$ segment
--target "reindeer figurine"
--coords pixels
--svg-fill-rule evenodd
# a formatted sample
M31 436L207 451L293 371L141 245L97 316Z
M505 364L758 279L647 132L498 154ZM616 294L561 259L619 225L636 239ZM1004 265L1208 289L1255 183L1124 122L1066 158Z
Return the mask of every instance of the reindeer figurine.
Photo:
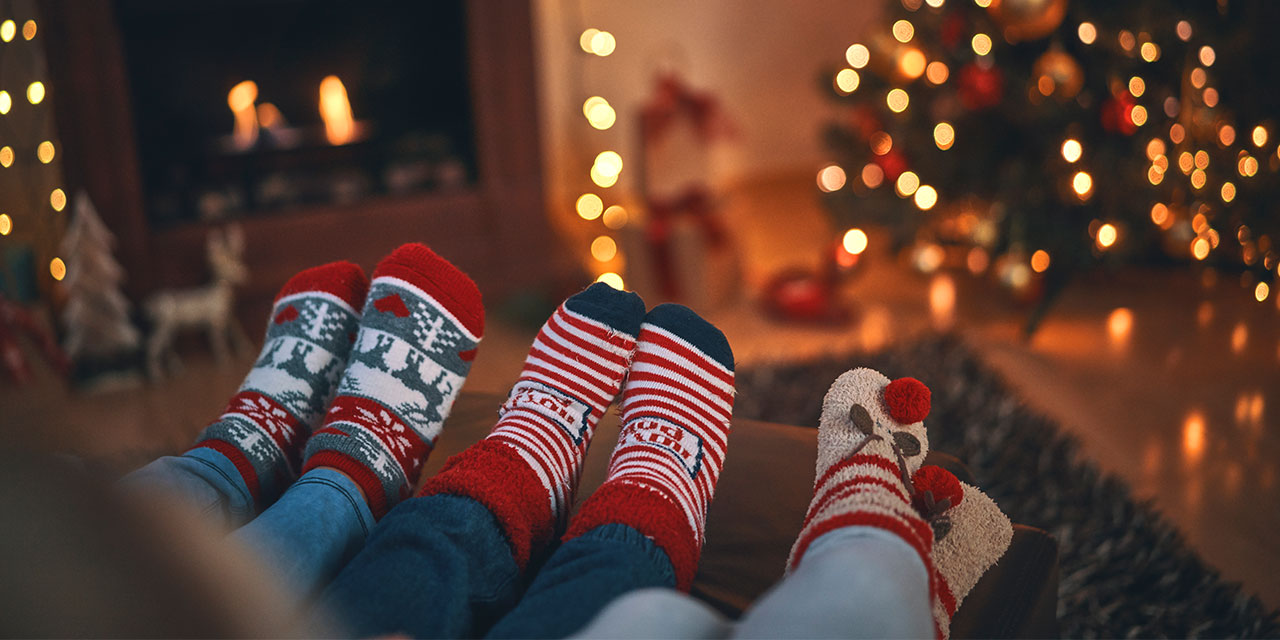
M153 328L147 343L148 373L154 379L161 376L161 358L168 354L171 369L177 370L181 366L173 347L173 340L177 332L194 329L207 330L212 351L216 361L222 363L228 359L228 338L237 354L250 350L249 340L233 315L234 287L247 279L248 271L243 263L244 241L243 230L238 226L230 226L223 232L211 230L206 242L206 256L214 279L211 283L200 287L178 290L166 290L155 293L145 302L145 309Z

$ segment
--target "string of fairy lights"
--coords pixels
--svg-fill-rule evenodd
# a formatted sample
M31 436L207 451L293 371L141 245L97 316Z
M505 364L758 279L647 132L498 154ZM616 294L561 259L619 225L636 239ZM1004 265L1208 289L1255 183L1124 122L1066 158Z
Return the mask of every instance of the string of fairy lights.
M54 141L53 117L46 99L50 90L43 78L46 74L44 57L40 42L41 32L30 2L5 3L0 13L0 188L7 196L0 205L0 237L7 245L31 247L39 263L47 265L47 275L54 281L60 281L67 275L67 264L55 253L65 222L58 214L66 208L68 201L67 193L57 184L61 178L57 146ZM40 277L38 283L42 288L51 282Z
M1145 144L1138 144L1148 161L1139 180L1149 183L1159 195L1150 206L1149 221L1164 234L1166 246L1182 247L1170 252L1195 262L1208 261L1227 236L1234 236L1245 271L1241 281L1259 303L1271 296L1271 280L1280 276L1280 242L1229 214L1229 207L1267 167L1273 173L1280 169L1280 149L1270 121L1232 122L1230 112L1218 108L1221 98L1212 73L1220 55L1211 44L1192 42L1197 30L1189 20L1170 21L1173 33L1120 29L1109 31L1088 20L1075 23L1073 36L1087 49L1103 46L1116 47L1123 57L1150 64L1167 55L1170 43L1186 50L1187 64L1172 95L1151 91L1143 71L1128 73L1111 84L1118 99L1117 128L1130 136L1158 127ZM895 59L880 62L879 74L888 76L889 87L882 89L883 105L894 114L901 114L913 104L909 85L921 79L936 88L957 77L942 59L929 60L924 46L917 46L915 25L908 18L893 21L889 38L874 36L868 45L854 42L845 52L845 63L831 78L836 95L849 96L864 88L874 50ZM910 200L921 212L932 210L947 195L959 200L963 194L943 194L916 171L903 170L889 181L883 162L872 161L851 172L839 163L828 163L817 172L817 187L826 194L841 191L853 179L861 191L878 189L888 180L899 199ZM1054 45L1033 68L1028 97L1033 104L1048 97L1069 98L1079 93L1082 80L1078 64ZM1070 170L1063 173L1063 192L1083 204L1094 198L1097 186L1087 141L1068 128L1057 151ZM1118 216L1109 220L1105 209L1087 227L1096 254L1114 251L1130 236L1144 235ZM992 69L996 40L980 29L967 40L976 69ZM1025 277L1046 272L1054 261L1047 248L1029 247L1018 267ZM948 152L961 134L954 123L943 119L934 123L931 139L939 152ZM875 159L882 159L898 143L884 130L868 134L866 140ZM843 250L855 255L867 250L867 233L855 226L843 232ZM939 10L948 0L901 0L908 11L920 10L922 2ZM994 10L992 0L972 0L981 9ZM1107 174L1106 180L1127 180L1129 176ZM1075 73L1061 73L1064 66Z
M606 231L593 227L589 249L597 280L618 289L624 289L624 280L620 273L623 263L623 256L616 239ZM628 214L625 208L615 203L606 205L605 198L591 190L578 196L575 203L576 214L585 222L602 224L609 231L618 231L627 225ZM591 182L607 196L617 183L623 168L623 158L618 152L605 149L596 154L588 173ZM609 131L617 122L617 113L607 99L598 95L592 95L583 102L582 112L589 126L595 131ZM616 39L610 32L588 27L580 34L579 45L583 53L603 58L612 54L616 48Z

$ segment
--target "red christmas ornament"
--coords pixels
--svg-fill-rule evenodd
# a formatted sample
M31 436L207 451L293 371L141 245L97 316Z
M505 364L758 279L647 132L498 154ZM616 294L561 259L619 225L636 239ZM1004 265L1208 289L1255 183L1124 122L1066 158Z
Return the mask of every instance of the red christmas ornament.
M912 483L917 493L917 501L921 503L915 505L917 509L924 510L923 495L926 491L931 493L935 504L950 499L948 509L957 506L963 499L963 489L958 479L950 472L938 466L928 465L920 468L912 478Z
M915 378L906 377L893 380L887 385L884 391L884 399L891 417L896 421L903 424L910 424L922 421L929 413L931 401L931 393L927 386Z
M991 107L999 104L1003 94L1003 78L999 70L994 67L986 68L971 62L960 69L958 94L963 105L970 110L979 110Z
M1126 93L1118 93L1107 99L1101 107L1101 123L1104 129L1113 133L1121 133L1125 135L1131 135L1138 130L1132 119L1132 114L1136 101Z

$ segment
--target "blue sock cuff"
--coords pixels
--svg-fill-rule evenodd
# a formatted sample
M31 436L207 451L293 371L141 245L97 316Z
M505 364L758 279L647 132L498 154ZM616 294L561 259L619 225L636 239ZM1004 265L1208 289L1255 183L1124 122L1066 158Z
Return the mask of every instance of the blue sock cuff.
M730 371L734 371L734 359L728 340L721 331L684 305L667 303L656 307L644 317L644 322L658 326L677 335Z
M565 306L572 311L607 325L616 331L632 336L637 336L645 314L645 305L640 296L632 292L615 289L611 286L602 282L597 282L566 300Z

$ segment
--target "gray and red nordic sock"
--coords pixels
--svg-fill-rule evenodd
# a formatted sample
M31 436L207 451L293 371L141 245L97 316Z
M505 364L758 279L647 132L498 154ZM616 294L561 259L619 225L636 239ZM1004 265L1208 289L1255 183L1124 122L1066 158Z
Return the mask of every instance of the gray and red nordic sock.
M304 470L329 466L347 475L361 488L375 517L380 517L409 494L470 369L485 323L480 291L469 277L422 244L405 244L376 266L346 370L322 427L318 429L306 446Z
M277 294L269 320L263 350L238 392L232 397L220 419L203 430L192 450L211 450L223 455L236 467L259 512L274 501L299 474L301 451L314 426L319 423L346 364L369 282L357 264L337 262L305 270L292 277Z
M524 368L500 411L500 419L488 437L448 461L443 471L426 482L420 495L448 494L470 497L493 512L512 546L513 556L521 569L554 538L572 503L587 450L599 420L617 395L631 362L645 308L638 295L597 283L566 300L542 326L526 358Z
M635 356L622 397L622 428L611 460L607 479L583 505L570 524L565 540L572 539L600 526L614 523L626 525L640 532L665 551L673 566L678 589L689 590L696 570L705 536L706 515L727 451L734 394L734 363L731 348L721 332L684 306L667 304L658 306L647 315L640 331Z

